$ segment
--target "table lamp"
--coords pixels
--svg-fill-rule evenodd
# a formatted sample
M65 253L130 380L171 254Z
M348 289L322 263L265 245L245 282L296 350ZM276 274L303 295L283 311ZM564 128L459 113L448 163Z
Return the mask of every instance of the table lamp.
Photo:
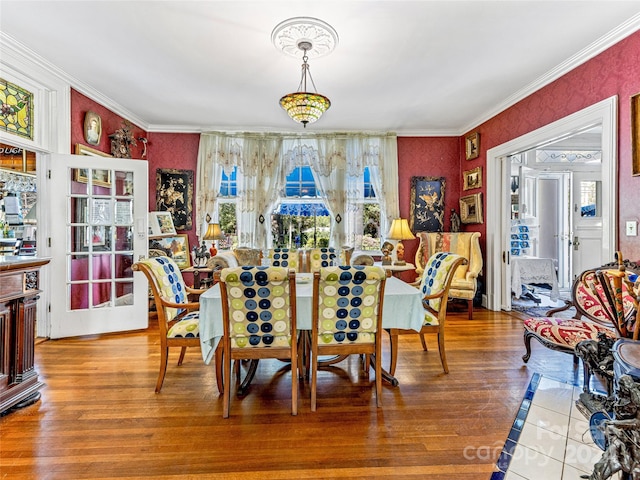
M203 245L205 240L211 240L212 244L209 250L212 257L217 254L217 249L215 245L215 240L220 240L226 238L222 232L218 223L209 223L207 230L202 238L203 240Z
M406 265L406 261L404 259L404 246L402 243L403 240L407 240L414 239L415 237L410 230L407 219L401 218L397 218L392 221L391 227L386 238L393 240L398 240L398 243L396 247L396 260L393 265Z

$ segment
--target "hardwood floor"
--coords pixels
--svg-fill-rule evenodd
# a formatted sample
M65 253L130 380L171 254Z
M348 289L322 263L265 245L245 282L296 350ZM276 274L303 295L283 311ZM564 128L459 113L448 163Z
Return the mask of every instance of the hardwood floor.
M310 412L309 383L301 384L299 412L296 417L290 415L290 372L280 361L262 361L248 395L242 399L232 396L230 419L222 419L222 398L216 387L213 365L204 365L198 349L190 349L181 368L176 366L178 352L170 352L170 364L161 394L153 393L159 364L158 341L154 322L148 331L41 342L36 347L36 366L44 386L40 402L0 418L0 479L192 478L233 479L382 478L489 479L532 374L536 372L564 381L573 381L582 372L574 370L570 355L549 350L534 342L530 364L523 364L523 331L520 317L477 309L471 322L464 311L449 314L447 328L447 356L451 374L443 374L434 337L427 338L431 350L423 353L418 336L401 336L397 372L399 387L383 386L383 407L376 409L374 389L360 371L358 358L351 358L329 371L321 371L318 383L318 412Z

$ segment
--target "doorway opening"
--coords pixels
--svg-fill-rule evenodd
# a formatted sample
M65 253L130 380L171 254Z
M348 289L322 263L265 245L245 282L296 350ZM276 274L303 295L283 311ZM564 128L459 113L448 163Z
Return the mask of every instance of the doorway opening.
M552 218L540 206L541 188L547 188L554 182L558 184L557 196L566 205L567 217L579 218L586 222L583 237L577 236L581 247L584 238L588 245L583 249L598 248L598 261L611 261L617 244L616 230L617 208L617 163L616 159L617 137L616 127L617 117L617 97L614 96L539 129L487 151L487 211L495 213L487 216L487 289L484 304L491 310L511 310L512 272L513 259L511 247L512 214L517 210L519 221L523 221L521 209L536 208L528 211L539 231L540 226L539 217ZM599 172L592 167L542 167L538 169L525 170L522 176L518 175L518 187L523 189L521 201L513 208L512 189L513 184L511 158L516 155L534 155L528 152L559 144L581 133L597 134L599 129L601 156ZM553 265L554 270L566 272L563 283L571 280L575 271L592 265L595 260L590 259L589 265L584 265L584 258L571 254L566 256L570 265L559 265L562 252L558 252L558 265ZM555 229L553 242L545 242L544 249L553 244L558 248L575 248L572 230L564 233L557 222L546 229ZM599 197L599 217L576 215L576 209L582 210L582 194L575 194L585 184L584 202L589 201L589 194ZM597 230L602 239L592 241L587 234ZM543 246L539 242L535 245L537 254ZM588 204L584 204L585 212L589 210ZM529 246L530 252L534 249L530 242ZM567 161L550 163L572 163ZM529 182L528 186L519 182ZM571 237L562 239L563 235Z

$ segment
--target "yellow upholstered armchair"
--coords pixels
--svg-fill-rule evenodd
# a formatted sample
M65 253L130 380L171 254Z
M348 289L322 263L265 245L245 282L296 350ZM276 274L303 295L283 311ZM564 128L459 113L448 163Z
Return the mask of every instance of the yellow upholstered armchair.
M468 301L468 318L473 319L473 302L477 289L477 278L483 267L482 253L479 244L480 232L419 232L415 234L419 238L420 242L415 258L416 272L421 279L427 261L436 253L443 252L452 252L465 258L468 263L459 267L456 271L449 290L449 298L462 299Z

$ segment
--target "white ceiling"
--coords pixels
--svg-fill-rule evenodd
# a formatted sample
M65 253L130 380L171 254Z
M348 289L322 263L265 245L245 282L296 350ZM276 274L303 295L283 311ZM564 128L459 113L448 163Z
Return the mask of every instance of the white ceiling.
M154 1L62 1L0 0L0 30L62 70L74 87L149 131L265 130L287 132L304 130L282 111L277 101L284 94L297 90L301 61L284 55L271 44L271 32L278 23L293 16L312 16L330 23L338 32L340 42L332 54L309 61L317 90L331 99L333 107L317 122L306 127L312 131L394 131L404 135L460 135L640 27L640 2L611 0L551 1L402 1L241 1Z

